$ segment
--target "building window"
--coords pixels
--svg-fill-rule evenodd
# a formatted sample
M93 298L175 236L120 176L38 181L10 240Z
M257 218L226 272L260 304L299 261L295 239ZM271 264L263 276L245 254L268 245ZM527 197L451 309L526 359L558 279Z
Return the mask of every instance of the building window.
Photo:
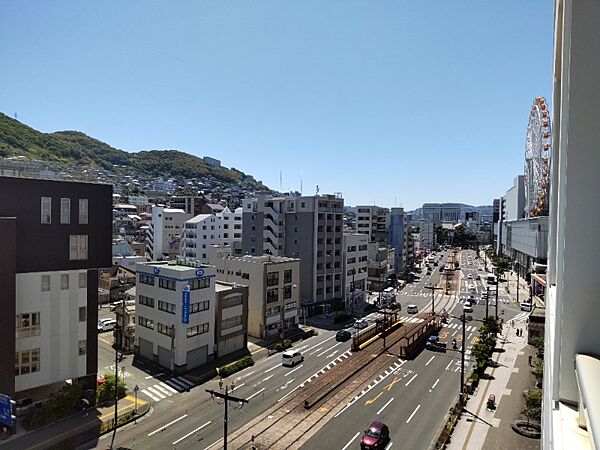
M243 324L243 320L242 316L237 316L222 321L221 328L223 330L229 329Z
M154 286L154 276L149 275L141 273L139 275L139 281L140 283Z
M199 325L187 328L186 334L187 338L193 337L201 334L208 333L209 329L209 324L208 322Z
M175 291L176 289L176 283L174 280L170 280L163 278L159 278L159 287L170 290Z
M61 274L61 290L65 290L69 289L69 275L67 274Z
M197 302L190 304L190 313L194 313L208 310L210 307L210 301L200 301L202 302Z
M189 283L190 290L194 290L206 288L210 287L210 278L203 278L199 279L193 280Z
M283 293L283 297L284 299L288 299L291 298L292 294L292 286L284 286Z
M223 309L238 306L243 304L243 297L240 295L237 296L229 298L226 299L221 302L221 306Z
M15 352L15 375L22 375L37 372L39 372L40 368L40 350L38 347L37 349L27 350L19 352Z
M41 278L41 290L42 292L46 292L50 291L50 275L42 275Z
M138 315L138 324L143 327L145 327L149 329L154 330L154 321Z
M78 350L79 356L85 355L87 352L87 341L85 340L80 340L78 343Z
M171 331L172 327L161 323L157 323L157 331L162 334L169 336L171 336Z
M69 224L70 222L70 199L68 198L61 198L60 220L61 225L62 224Z
M88 260L88 235L70 235L70 260Z
M297 303L295 302L285 303L285 311L287 311L292 310L297 308Z
M79 199L79 224L88 224L88 199Z
M42 197L41 200L41 223L44 224L51 224L51 197Z
M87 288L87 274L86 272L82 272L78 274L79 278L79 288Z
M277 286L279 283L279 273L277 272L270 272L268 273L267 274L267 286Z
M278 289L268 289L266 293L266 300L267 304L271 303L279 301L278 300Z
M284 283L291 283L292 281L292 270L290 269L284 271Z
M140 305L148 306L149 307L154 308L155 303L155 299L153 298L142 295L139 295L139 301Z
M87 307L85 306L81 306L83 307L79 307L79 322L83 322L87 321Z
M249 281L250 275L249 277L249 273L242 273L241 276L241 278L246 279L248 279Z
M171 303L160 300L158 302L158 309L165 312L172 314L175 314L176 309L176 305Z
M40 334L40 315L39 311L34 313L26 313L20 314L16 316L16 337L19 338L37 336Z

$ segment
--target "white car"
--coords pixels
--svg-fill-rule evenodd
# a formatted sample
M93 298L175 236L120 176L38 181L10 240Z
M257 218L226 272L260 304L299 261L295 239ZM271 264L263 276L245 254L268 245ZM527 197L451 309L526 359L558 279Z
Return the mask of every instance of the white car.
M360 329L366 328L368 326L368 322L366 320L362 319L355 321L354 326L355 328Z
M414 314L418 313L418 309L416 305L412 304L409 304L407 307L407 313L410 314Z
M474 279L473 278L472 274L468 274L467 278L470 280Z
M285 366L292 366L296 365L296 364L304 361L304 357L302 356L300 352L292 350L288 351L287 351L282 354L282 365Z
M463 309L465 313L472 313L473 311L473 309L470 303L466 303L463 305Z

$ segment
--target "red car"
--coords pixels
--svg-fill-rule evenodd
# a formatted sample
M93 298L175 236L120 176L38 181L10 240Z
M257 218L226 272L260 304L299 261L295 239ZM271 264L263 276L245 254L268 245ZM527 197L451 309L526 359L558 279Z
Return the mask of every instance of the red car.
M379 421L374 421L364 433L361 440L361 450L384 449L390 440L389 435L389 428L383 423Z

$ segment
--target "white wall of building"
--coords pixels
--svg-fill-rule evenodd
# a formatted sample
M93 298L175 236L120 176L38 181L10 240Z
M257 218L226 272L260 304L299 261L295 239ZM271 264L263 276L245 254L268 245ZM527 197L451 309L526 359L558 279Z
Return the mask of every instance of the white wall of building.
M79 341L86 340L87 321L79 322L79 307L87 307L87 287L79 288L79 274L84 273L87 281L87 271L55 271L57 272L24 273L16 275L16 314L40 312L40 330L37 336L17 338L15 351L18 352L40 348L40 371L38 372L15 376L15 391L20 391L79 377L86 375L86 354L79 356ZM50 275L50 292L41 292L42 275ZM68 289L61 289L61 275L68 275Z
M354 301L360 301L365 300L368 274L368 246L369 238L367 234L353 233L344 233L344 288L346 303L352 301L352 285L353 279L355 284L354 295Z

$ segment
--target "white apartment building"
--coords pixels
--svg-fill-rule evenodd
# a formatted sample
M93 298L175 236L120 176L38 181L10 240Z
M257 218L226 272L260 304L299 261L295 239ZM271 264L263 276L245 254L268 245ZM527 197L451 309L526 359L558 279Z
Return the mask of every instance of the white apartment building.
M233 247L235 242L239 242L241 245L242 239L242 213L243 209L240 207L232 211L226 206L223 211L216 214L217 218L219 218L222 232L221 235L221 240L220 244L228 245Z
M211 245L218 245L222 242L221 225L221 219L212 214L200 214L184 222L182 228L181 253L182 256L200 260L203 263L208 263L207 250Z
M141 263L136 266L137 277L136 294L136 314L137 318L135 342L135 353L141 357L157 363L161 366L175 373L182 373L206 363L213 357L214 349L215 288L214 283L215 272L213 267L200 264L188 263L182 257L174 261Z
M368 235L357 233L344 233L344 287L346 306L346 311L350 312L357 303L365 301L366 297L368 270Z
M144 207L149 205L149 200L147 196L141 195L130 195L126 198L128 198L128 203L137 207Z
M183 223L193 217L193 216L180 209L167 208L163 206L152 206L152 221L147 231L146 250L150 259L155 260L169 259L179 254L180 250L180 242L182 231Z
M247 256L235 257L216 258L214 262L217 270L217 280L227 282L233 282L248 286L248 334L257 338L275 337L279 335L282 325L285 331L297 326L300 306L299 282L300 278L300 259L266 255L260 256Z

